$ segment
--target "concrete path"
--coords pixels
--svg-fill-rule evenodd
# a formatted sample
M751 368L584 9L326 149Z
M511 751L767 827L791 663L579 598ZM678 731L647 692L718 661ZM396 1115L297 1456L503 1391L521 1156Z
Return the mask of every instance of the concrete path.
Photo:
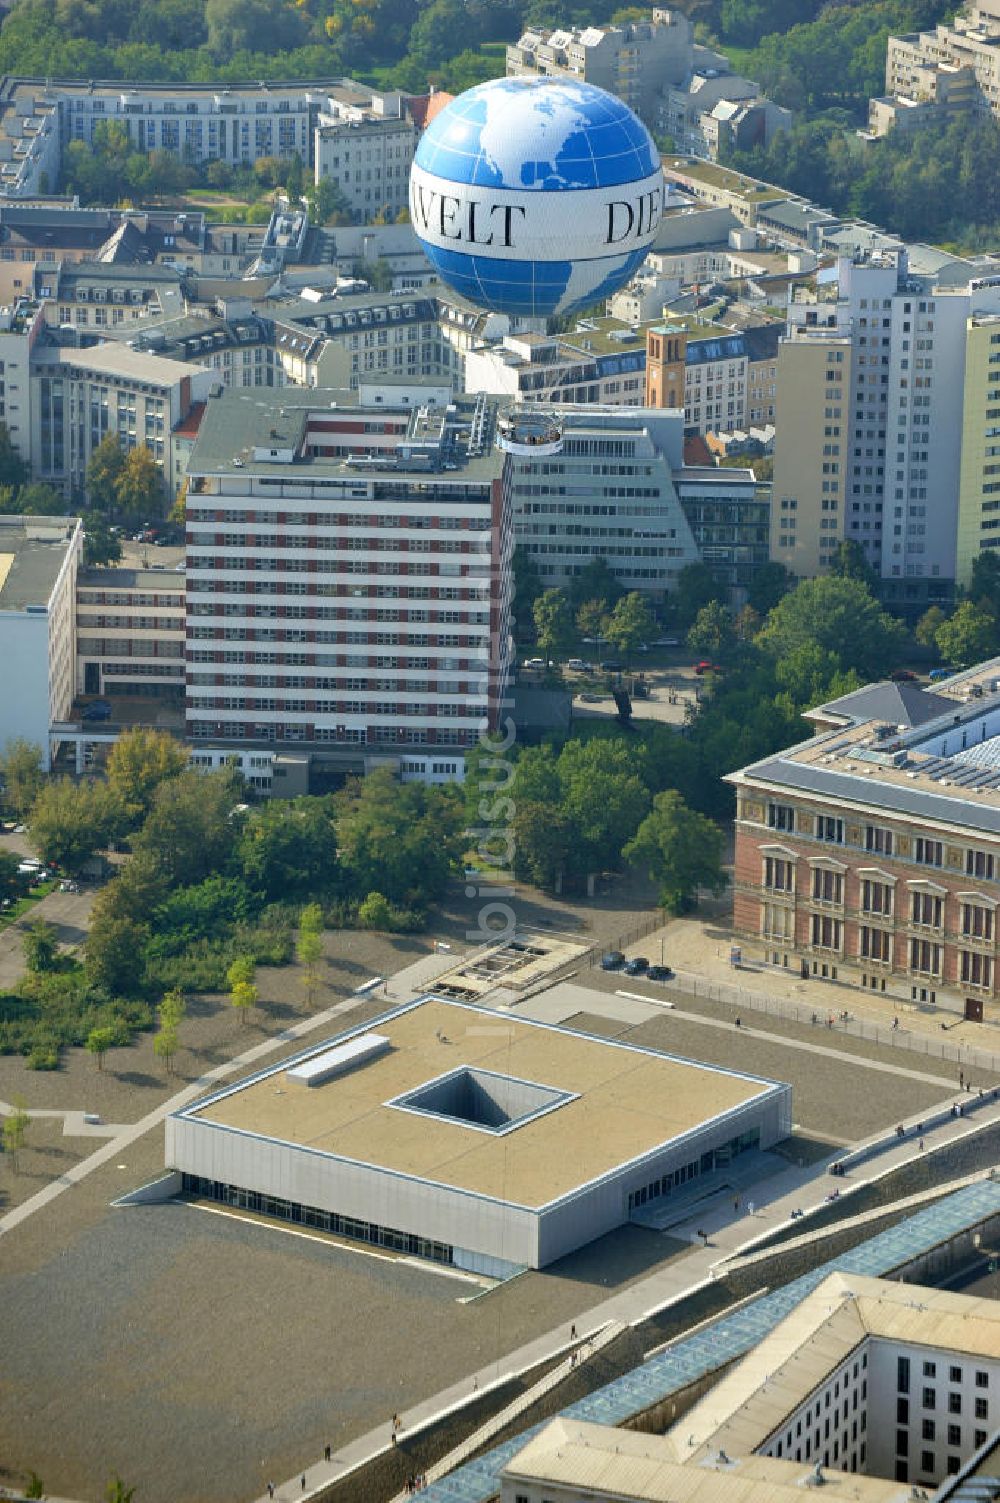
M550 1023L562 1023L582 1011L591 1011L603 1016L612 1016L632 1027L662 1012L683 1021L733 1034L735 1026L730 1021L687 1011L666 996L619 992L612 994L573 983L561 983L516 1009L517 1014ZM837 1035L821 1026L817 1028L817 1037L831 1042L813 1042L793 1039L741 1020L740 1036L760 1039L778 1046L941 1087L943 1093L955 1087L953 1072L950 1062L936 1062L937 1073L921 1071L838 1049L833 1041Z
M715 1267L742 1252L752 1251L755 1243L778 1226L791 1222L802 1234L809 1232L809 1213L825 1205L833 1182L826 1171L836 1155L805 1168L794 1166L754 1186L752 1202L740 1198L740 1209L734 1212L732 1196L718 1197L669 1230L670 1238L690 1241L692 1250L584 1312L574 1322L578 1340L593 1338L610 1320L633 1326L688 1291L713 1279ZM472 1399L547 1360L562 1356L574 1344L568 1327L560 1326L403 1412L399 1441L404 1443L408 1434L461 1408ZM392 1444L392 1416L387 1414L385 1424L341 1446L328 1461L317 1459L293 1478L276 1487L275 1497L285 1503L306 1498L388 1450ZM885 1151L835 1182L840 1191L879 1179L890 1169L922 1155L911 1139L899 1145L891 1134L885 1137ZM925 1134L928 1152L1000 1120L999 1102L977 1113L975 1119L950 1119ZM792 1220L792 1210L805 1212L803 1220Z

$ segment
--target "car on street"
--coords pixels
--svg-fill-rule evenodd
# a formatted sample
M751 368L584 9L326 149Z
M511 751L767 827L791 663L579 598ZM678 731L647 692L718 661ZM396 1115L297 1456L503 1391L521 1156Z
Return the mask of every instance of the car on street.
M897 683L908 682L916 682L918 675L914 672L905 668L899 668L894 670L890 674L890 680Z
M545 659L538 657L533 657L524 659L522 666L526 669L537 670L542 670L546 667Z
M931 670L928 678L932 681L938 681L952 676L956 671L953 667L941 666Z
M625 962L625 954L619 950L610 950L603 953L601 960L601 967L606 971L612 971L619 970Z
M599 663L600 671L607 673L619 673L623 671L623 664L614 660L609 660Z
M665 981L670 980L673 976L672 968L664 964L652 964L647 971L647 979L655 981Z
M694 671L697 676L702 676L707 673L718 673L722 672L721 666L713 663L707 660L702 660L695 665Z
M625 973L631 976L641 975L648 971L649 967L649 960L645 957L640 956L631 957L626 961L623 969Z
M572 671L583 672L587 671L587 665L585 661L579 658L569 658L566 665Z
M598 703L602 701L603 696L597 693L591 692L584 692L579 695L580 700L585 703Z

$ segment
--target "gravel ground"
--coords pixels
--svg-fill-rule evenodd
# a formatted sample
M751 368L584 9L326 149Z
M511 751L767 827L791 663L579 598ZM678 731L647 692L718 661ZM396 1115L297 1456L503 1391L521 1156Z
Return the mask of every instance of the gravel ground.
M527 1274L482 1299L464 1305L472 1286L401 1261L392 1261L179 1204L110 1210L107 1201L142 1174L156 1133L129 1150L124 1171L109 1165L5 1239L0 1296L4 1310L4 1369L0 1405L0 1481L8 1483L34 1466L52 1491L71 1497L96 1498L113 1469L137 1487L142 1503L228 1503L260 1491L269 1474L283 1479L328 1442L335 1445L406 1409L407 1403L515 1348L541 1330L573 1319L607 1289L633 1281L681 1248L675 1241L628 1227L542 1273Z

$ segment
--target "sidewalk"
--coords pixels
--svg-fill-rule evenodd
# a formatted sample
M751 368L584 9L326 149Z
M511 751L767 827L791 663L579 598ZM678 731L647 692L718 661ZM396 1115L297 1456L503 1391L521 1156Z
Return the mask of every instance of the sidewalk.
M579 1315L574 1324L576 1338L562 1325L446 1389L408 1408L403 1414L400 1441L497 1386L547 1360L561 1356L578 1340L585 1340L611 1321L633 1326L695 1286L712 1280L716 1267L753 1248L762 1236L789 1222L803 1235L810 1230L809 1212L824 1206L833 1190L843 1191L878 1180L890 1169L1000 1120L1000 1101L977 1113L975 1119L950 1118L925 1133L926 1149L922 1151L911 1138L901 1142L887 1134L885 1151L835 1180L828 1175L829 1164L842 1156L839 1151L808 1167L793 1166L754 1185L749 1199L741 1191L735 1211L732 1192L719 1196L670 1229L669 1237L690 1242L692 1250ZM383 1425L339 1447L329 1461L317 1460L293 1478L276 1487L275 1498L287 1503L312 1496L392 1447L392 1417L388 1414ZM804 1211L802 1220L790 1213Z
M825 1025L831 1017L834 1031L849 1033L883 1045L902 1047L953 1063L956 1077L962 1064L1000 1072L1000 1022L970 1022L953 1012L812 977L804 979L792 971L766 964L753 946L742 945L743 964L737 969L730 964L731 938L720 922L702 918L671 919L632 948L658 961L661 953L677 975L674 983L664 988L665 997L680 992L744 1009L755 1009L805 1024Z

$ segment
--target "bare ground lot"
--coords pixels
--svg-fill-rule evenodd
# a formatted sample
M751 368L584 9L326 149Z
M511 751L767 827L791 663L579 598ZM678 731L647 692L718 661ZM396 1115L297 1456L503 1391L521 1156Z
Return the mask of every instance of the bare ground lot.
M423 1397L592 1306L605 1290L631 1282L677 1252L675 1241L628 1227L543 1272L529 1274L469 1304L471 1286L427 1269L184 1205L113 1209L110 1201L163 1171L163 1130L156 1129L3 1238L0 1262L0 1483L12 1484L34 1466L51 1492L97 1500L113 1469L138 1488L137 1503L225 1503L261 1492L268 1477L285 1478L329 1443L335 1447ZM144 1034L129 1049L110 1053L102 1074L82 1051L72 1051L58 1074L28 1073L20 1059L0 1058L0 1100L22 1095L29 1106L97 1110L108 1121L133 1122L198 1074L306 1013L297 968L260 971L262 1010L250 1027L241 1027L223 998L192 999L175 1076L168 1078ZM942 1069L942 1088L689 1021L667 1014L617 1036L793 1082L796 1116L813 1146L855 1138L946 1095L952 1087ZM394 938L355 932L327 934L328 976L313 1006L321 1009L374 975L389 975L428 951L436 936L461 946L477 906L460 895L429 936ZM642 883L620 883L606 898L578 906L525 896L514 900L520 921L576 929L600 947L629 927L648 902ZM0 1155L0 1189L21 1200L96 1144L61 1137L61 1124L35 1123L16 1189ZM876 1053L872 1045L757 1016L746 1023L850 1053ZM942 1067L925 1057L894 1049L881 1055L900 1067L934 1075ZM601 1018L598 990L591 1011L573 1023L611 1034L623 1025ZM723 1006L677 997L679 1008L732 1019ZM622 981L584 968L577 980L611 990ZM344 1026L385 1008L376 997L344 1017Z

